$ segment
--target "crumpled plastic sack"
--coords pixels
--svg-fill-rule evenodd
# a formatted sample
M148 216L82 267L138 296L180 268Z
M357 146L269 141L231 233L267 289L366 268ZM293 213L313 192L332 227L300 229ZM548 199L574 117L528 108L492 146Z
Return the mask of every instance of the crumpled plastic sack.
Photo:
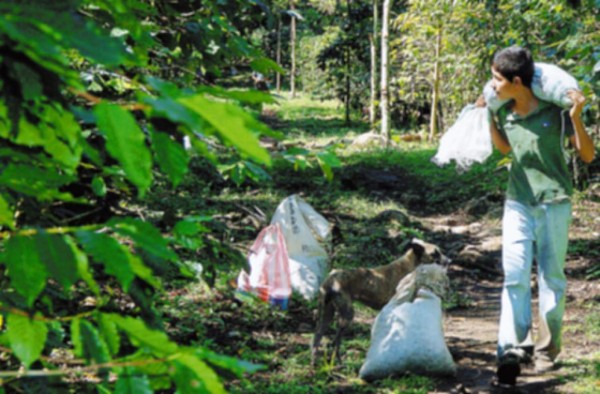
M256 294L261 299L282 306L287 306L287 301L292 292L291 286L289 262L287 248L283 234L278 223L265 228L261 231L250 249L248 256L248 261L250 268L250 275L245 271L241 271L237 280L237 286L239 291Z
M331 227L328 221L301 198L296 195L291 195L282 201L272 217L271 224L279 224L286 243L288 254L292 289L308 300L312 300L318 295L319 287L329 271L328 255L321 243L327 242L331 231Z
M437 280L430 285L431 289L423 286L428 279L415 277L416 269L400 282L394 296L376 317L371 334L371 344L364 363L359 372L360 378L369 381L406 373L412 373L430 375L455 375L456 366L445 342L443 330L441 299L436 293L445 294L448 284L444 269L442 281ZM419 266L428 270L433 267L435 272L441 270L435 263L429 267Z
M571 107L573 103L566 94L568 90L580 90L577 80L566 71L555 65L535 62L534 75L532 82L532 90L535 96L542 100L551 102L561 107L566 108ZM492 86L492 81L488 81L485 86L483 93L487 105L495 114L508 100L499 100Z
M458 172L462 172L466 171L475 163L483 163L493 152L487 108L470 104L463 108L456 121L441 138L438 150L432 161L439 166L445 166L454 160Z

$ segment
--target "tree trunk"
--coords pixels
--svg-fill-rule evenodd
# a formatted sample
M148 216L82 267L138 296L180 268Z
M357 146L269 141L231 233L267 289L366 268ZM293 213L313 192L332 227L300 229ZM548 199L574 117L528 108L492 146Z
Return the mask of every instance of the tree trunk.
M345 95L345 123L350 125L351 87L351 50L349 42L345 49L345 66L346 70L345 77L345 88L346 90ZM347 0L347 15L348 21L351 21L351 0ZM351 27L349 23L348 25L348 29L346 32L346 40L348 40L349 35Z
M377 0L373 0L373 33L369 36L370 41L371 59L371 97L369 111L369 119L370 125L373 130L375 126L376 110L375 104L376 98L377 60L377 42L378 20L378 4Z
M389 98L389 22L390 6L391 0L383 0L382 21L381 46L381 98L380 102L381 112L381 133L386 140L386 145L389 145L391 137L390 132Z
M296 31L296 18L292 16L291 19L290 42L291 42L291 61L290 84L290 94L291 98L295 98L295 73L296 69L295 58ZM295 5L292 0L290 3L290 9L295 11Z
M277 33L276 56L276 60L277 64L281 67L281 39L282 23L282 19L280 15L278 19ZM278 71L276 74L276 90L279 95L281 88L281 75Z
M432 141L437 133L438 127L438 122L437 118L438 112L439 90L440 80L440 64L441 46L442 38L443 26L441 22L439 22L436 42L435 53L434 76L431 107L431 111L429 139L430 143Z
M349 47L346 47L345 52L346 73L345 78L345 123L350 125L350 113L351 95L350 88L351 90L350 77L350 51Z

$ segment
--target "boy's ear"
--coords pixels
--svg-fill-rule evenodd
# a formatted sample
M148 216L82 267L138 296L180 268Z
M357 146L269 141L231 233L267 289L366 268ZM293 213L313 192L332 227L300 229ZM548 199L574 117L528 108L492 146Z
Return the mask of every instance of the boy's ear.
M522 85L522 80L519 76L515 76L514 78L513 76L513 84L517 84Z

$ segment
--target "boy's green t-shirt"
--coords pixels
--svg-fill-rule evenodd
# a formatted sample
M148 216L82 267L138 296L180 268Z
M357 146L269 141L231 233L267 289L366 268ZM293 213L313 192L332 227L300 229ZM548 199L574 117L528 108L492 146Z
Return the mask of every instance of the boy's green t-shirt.
M512 159L507 190L507 198L531 205L563 201L571 196L573 189L571 178L566 162L566 156L563 150L564 138L574 135L573 126L568 112L561 113L562 109L551 103L540 100L538 106L535 110L523 117L510 111L508 104L499 109L497 114L491 114L498 130L510 142Z

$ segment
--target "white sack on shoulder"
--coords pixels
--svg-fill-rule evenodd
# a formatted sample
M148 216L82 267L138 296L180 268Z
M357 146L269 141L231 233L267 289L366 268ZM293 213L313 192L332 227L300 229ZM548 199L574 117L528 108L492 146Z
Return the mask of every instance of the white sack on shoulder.
M566 108L572 106L572 102L567 95L568 90L580 90L577 80L566 71L555 65L535 62L534 76L532 82L532 90L535 96L542 100L551 102L561 107ZM492 82L488 81L485 86L483 93L487 105L495 114L508 100L499 100L492 86Z
M458 171L463 172L469 169L475 162L480 163L484 162L491 154L493 149L488 118L488 110L484 107L478 107L472 104L468 104L461 112L457 120L441 138L438 150L432 161L439 166L447 165L454 160Z
M319 288L329 269L327 252L320 243L326 241L330 233L330 225L325 218L318 213L306 202L296 195L291 195L282 201L276 210L270 224L279 223L287 246L292 289L300 294L306 299L310 300L317 296Z

